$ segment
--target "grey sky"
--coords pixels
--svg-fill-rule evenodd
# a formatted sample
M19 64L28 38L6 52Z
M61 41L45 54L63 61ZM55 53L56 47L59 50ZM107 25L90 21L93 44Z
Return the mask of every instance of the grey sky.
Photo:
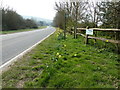
M34 16L48 19L52 20L54 18L56 11L55 12L54 7L55 1L58 1L56 0L3 0L3 6L8 7L6 6L10 6L10 8L12 8L16 11L21 15Z

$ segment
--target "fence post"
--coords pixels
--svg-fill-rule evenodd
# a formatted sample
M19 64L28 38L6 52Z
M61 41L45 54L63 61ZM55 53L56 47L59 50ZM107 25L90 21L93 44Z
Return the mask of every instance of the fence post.
M64 39L66 39L66 13L64 13Z
M85 40L85 44L88 44L88 36L90 36L86 34ZM86 28L87 29L89 29L88 25Z
M115 32L115 40L119 40L120 36L120 32ZM120 53L120 44L118 44L120 43L116 44L116 51L119 55Z
M88 44L88 36L90 35L86 35L85 42L85 44Z

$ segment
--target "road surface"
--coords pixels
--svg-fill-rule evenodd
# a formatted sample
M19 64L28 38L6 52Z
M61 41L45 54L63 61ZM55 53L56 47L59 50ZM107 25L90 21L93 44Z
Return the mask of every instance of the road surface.
M38 30L24 32L16 33L12 34L2 35L2 48L0 48L1 49L0 51L2 51L2 64L3 64L10 60L21 53L35 44L41 40L49 35L55 31L55 28L51 27L48 26L47 28Z

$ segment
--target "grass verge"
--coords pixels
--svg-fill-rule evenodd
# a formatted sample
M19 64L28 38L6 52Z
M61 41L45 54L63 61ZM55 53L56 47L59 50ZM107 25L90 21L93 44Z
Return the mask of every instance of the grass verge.
M118 60L118 55L114 53L103 50L101 53L99 49L89 45L85 45L83 42L83 37L79 36L79 38L77 39L73 39L73 36L72 36L68 34L66 40L63 40L63 37L61 32L59 28L54 34L40 44L34 49L13 65L10 70L2 74L2 84L3 88L38 88L42 87L57 88L118 88L118 86L120 86L118 74L119 63Z
M41 26L36 29L22 29L16 30L4 31L0 31L0 34L7 34L20 32L29 31L40 29L46 28L48 26Z

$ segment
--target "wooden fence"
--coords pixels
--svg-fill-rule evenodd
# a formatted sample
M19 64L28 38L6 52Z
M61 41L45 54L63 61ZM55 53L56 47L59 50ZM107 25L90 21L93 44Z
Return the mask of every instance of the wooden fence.
M86 38L86 39L97 39L97 40L107 41L107 42L115 43L115 44L120 44L120 40L111 40L111 39L102 38L102 37L93 37L93 36L85 35L81 33L76 33ZM115 32L117 33L120 32L120 29L99 29L99 28L90 28L93 29L93 31L112 31L112 32ZM80 30L80 31L86 31L86 28L77 28L77 30ZM115 37L117 37L116 35ZM87 41L86 43L88 43ZM87 40L88 41L88 40Z
M89 40L90 39L99 40L112 43L116 44L117 50L119 53L120 51L120 29L107 29L93 28L89 28L94 30L93 31L93 32L100 31L111 32L116 33L115 36L115 40L111 39L107 39L102 37L97 37L96 33L94 33L94 36L92 36L81 33L82 31L86 31L86 28L77 28L77 35L81 35L81 36L85 37L85 43L88 44ZM73 32L72 31L72 33L73 33Z

